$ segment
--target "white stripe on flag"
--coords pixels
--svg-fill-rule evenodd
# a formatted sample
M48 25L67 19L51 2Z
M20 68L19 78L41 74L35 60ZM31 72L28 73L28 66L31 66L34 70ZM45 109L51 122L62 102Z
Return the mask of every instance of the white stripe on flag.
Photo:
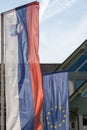
M20 122L19 107L19 103L18 86L18 40L17 35L11 36L12 34L10 33L15 33L14 32L14 28L13 30L11 30L10 26L11 28L12 24L13 26L16 25L17 22L16 13L13 9L13 11L9 12L4 15L5 21L5 37L6 49L5 66L5 73L6 89L5 87L6 91L6 118L7 116L6 121L6 130L21 130L20 126ZM13 31L13 32L12 32L10 31Z

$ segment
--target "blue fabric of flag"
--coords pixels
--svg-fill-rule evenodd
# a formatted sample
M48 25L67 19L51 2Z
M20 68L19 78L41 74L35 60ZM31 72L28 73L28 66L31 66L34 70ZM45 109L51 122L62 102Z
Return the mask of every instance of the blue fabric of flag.
M28 37L27 33L26 18L26 9L27 7L25 6L21 8L19 8L16 10L17 18L17 25L18 41L18 81L19 97L19 104L20 118L21 130L33 130L34 128L34 108L32 92L31 80L30 73L30 68L28 62Z
M27 5L25 5L14 10L10 11L5 14L5 38L6 42L5 69L6 79L5 77L6 87L6 130L40 130L42 129L42 125L39 119L40 119L40 115L43 103L43 96L42 81L42 77L40 69L39 60L38 50L39 44L39 4L38 2L34 2Z
M44 115L43 113L44 126L44 130L69 130L69 90L68 73L66 72L60 72L62 73L57 73L45 75L43 75L43 81L44 97L44 107L43 111Z

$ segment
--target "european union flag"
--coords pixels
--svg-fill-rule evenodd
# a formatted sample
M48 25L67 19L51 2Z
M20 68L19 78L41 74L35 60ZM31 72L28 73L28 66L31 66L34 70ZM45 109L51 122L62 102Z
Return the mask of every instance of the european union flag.
M43 80L44 96L44 130L69 130L69 93L68 88L69 90L68 73L66 72L61 72L59 73L58 73L46 75L43 76Z

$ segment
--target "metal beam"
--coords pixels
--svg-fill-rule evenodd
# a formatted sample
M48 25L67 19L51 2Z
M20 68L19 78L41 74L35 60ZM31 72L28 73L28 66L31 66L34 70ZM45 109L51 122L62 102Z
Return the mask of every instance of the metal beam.
M69 72L69 79L72 80L87 80L87 72Z
M59 71L64 70L65 70L71 66L73 65L73 63L77 61L77 58L78 60L81 56L82 55L86 52L87 48L87 39L73 52L65 61L64 61L60 67L59 66L54 70L56 71L61 70Z
M87 87L87 82L85 82L81 87L70 96L70 102L79 94L81 94Z

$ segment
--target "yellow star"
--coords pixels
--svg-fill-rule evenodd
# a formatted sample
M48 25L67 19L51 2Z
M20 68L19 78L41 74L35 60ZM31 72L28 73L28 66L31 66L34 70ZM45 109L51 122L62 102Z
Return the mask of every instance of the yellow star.
M48 115L50 115L50 112L48 112Z
M53 108L50 109L53 110Z
M57 127L58 126L54 126L55 130Z
M64 115L65 119L67 116L68 115Z
M53 125L49 126L52 128L53 128Z
M65 123L65 120L62 120L63 123Z
M57 109L57 106L55 106L55 109Z
M63 125L59 124L60 127Z
M51 122L47 122L48 126L50 123Z
M48 120L48 116L46 119Z
M61 110L61 107L58 108Z

